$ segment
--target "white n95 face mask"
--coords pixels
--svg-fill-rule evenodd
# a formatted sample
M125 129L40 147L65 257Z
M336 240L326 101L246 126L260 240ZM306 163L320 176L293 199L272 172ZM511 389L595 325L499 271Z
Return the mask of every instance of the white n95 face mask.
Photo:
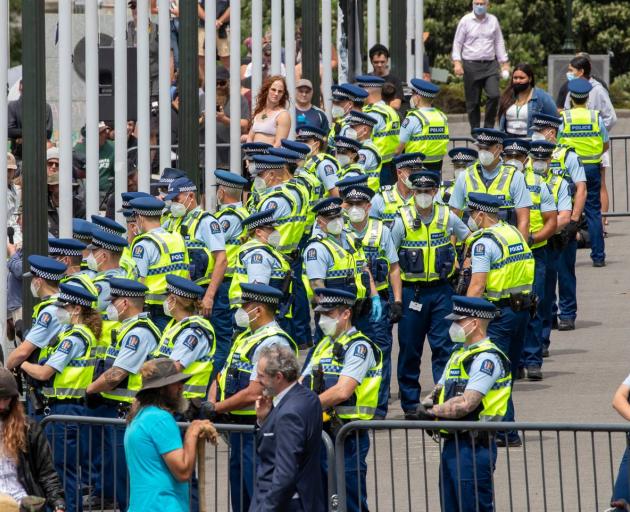
M490 165L495 160L495 156L493 152L486 150L481 150L478 154L479 161L484 167Z
M326 229L328 233L333 235L337 235L341 234L342 230L343 230L344 222L342 218L340 217L336 217L338 218L333 219L327 224Z
M466 335L464 327L456 323L452 323L449 329L449 335L451 339L454 343L466 343Z
M238 308L235 313L235 322L238 326L242 328L246 328L249 327L250 321L248 313L242 308Z
M337 328L338 320L329 316L325 315L321 315L319 319L318 324L320 328L325 336L334 336Z
M170 206L170 210L173 217L178 218L183 217L186 213L187 210L185 205L181 203L176 202L172 202Z
M418 206L419 207L423 209L430 207L433 203L433 197L431 194L427 193L417 193L419 194L415 194L415 201Z
M273 247L275 248L279 246L280 244L281 239L281 235L279 231L275 229L270 233L270 234L267 239L267 243Z
M351 160L350 156L345 154L338 154L336 158L341 166L344 167L350 164Z
M366 215L366 211L364 209L357 206L354 206L348 209L348 216L351 222L355 223L360 222L361 222L365 219Z
M518 171L522 171L523 169L523 164L521 161L514 159L509 159L511 160L507 160L506 163L508 165L514 166Z
M331 114L334 119L338 119L344 116L345 112L344 108L338 105L333 105L331 109Z

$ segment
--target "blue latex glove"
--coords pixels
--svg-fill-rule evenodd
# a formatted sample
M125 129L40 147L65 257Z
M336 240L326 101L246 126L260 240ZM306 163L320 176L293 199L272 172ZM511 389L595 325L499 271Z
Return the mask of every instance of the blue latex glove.
M379 294L371 297L371 307L370 320L373 322L377 322L381 319L383 310Z

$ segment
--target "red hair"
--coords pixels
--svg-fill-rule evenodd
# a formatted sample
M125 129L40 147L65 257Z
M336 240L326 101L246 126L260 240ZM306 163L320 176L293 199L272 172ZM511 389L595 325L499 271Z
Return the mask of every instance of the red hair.
M280 99L279 104L284 108L286 108L289 101L289 95L286 81L284 77L279 75L274 75L267 78L263 84L256 98L255 109L252 115L252 122L255 117L264 110L265 106L266 106L269 90L275 81L281 81L284 87L284 94Z

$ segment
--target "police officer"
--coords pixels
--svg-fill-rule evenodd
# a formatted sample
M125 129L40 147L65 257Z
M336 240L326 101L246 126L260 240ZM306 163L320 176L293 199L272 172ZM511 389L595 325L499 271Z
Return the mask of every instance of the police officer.
M201 416L213 420L217 415L228 414L230 422L240 424L255 424L255 401L263 392L262 384L258 381L256 367L260 348L274 344L284 345L293 348L297 354L297 346L291 337L281 329L274 318L283 295L281 291L268 285L253 283L242 283L241 288L241 307L237 310L235 319L238 326L245 329L233 342L229 355L217 381L212 384L208 402L203 403ZM254 443L254 435L247 433L231 433L230 438L230 487L232 507L234 511L248 510L253 491Z
M342 136L356 140L361 143L361 148L358 152L358 162L363 168L368 177L368 184L373 191L377 192L381 184L382 172L382 159L380 150L372 139L374 126L375 127L377 122L372 115L359 111L352 110L346 115L345 119L346 127L341 131Z
M452 308L451 298L453 291L448 279L455 273L456 255L451 236L462 242L471 233L460 219L446 206L433 203L440 184L439 172L424 170L413 173L409 178L413 187L415 204L402 207L391 228L393 244L397 248L402 282L402 315L398 327L400 349L397 372L401 398L401 405L407 419L415 419L420 401L420 365L425 337L428 339L432 354L432 372L434 383L439 379L453 347L448 335L449 323L445 318Z
M325 335L312 350L308 363L302 373L303 384L318 394L324 413L324 430L334 437L342 424L355 420L371 420L376 413L379 391L382 379L383 355L377 345L353 326L353 309L356 298L351 291L328 288L315 289L318 298L319 327ZM357 435L347 436L344 447L346 484L346 505L348 511L368 510L366 481L367 467L366 459L370 444L368 431L360 429Z
M556 144L556 148L553 154L551 162L551 174L561 176L568 184L573 204L570 221L554 241L558 252L557 269L553 276L557 280L558 296L558 320L557 324L559 330L573 330L575 326L575 320L577 312L576 278L575 269L577 246L576 236L584 207L587 193L586 186L586 177L583 166L576 152L569 146L557 144L557 135L563 118L541 114L536 114L532 118L534 132L533 139L544 139ZM554 324L556 317L556 284L554 283L550 299L552 303Z
M378 294L373 300L379 301L381 305L381 313L378 317L374 315L364 316L357 319L356 326L379 347L383 355L383 376L379 394L378 408L374 416L378 419L384 419L387 413L391 374L392 324L398 322L402 314L402 293L398 255L394 246L389 228L379 219L369 218L371 203L374 192L366 186L357 185L340 188L348 219L345 227L359 243ZM390 313L390 284L392 291L392 304Z
M120 237L124 237L127 231L124 226L113 220L106 217L96 215L92 215L91 218L94 229L99 229L103 231ZM120 256L120 267L126 271L127 277L131 279L137 277L137 270L134 262L129 250L128 244L123 250Z
M84 287L94 295L98 295L98 291L93 284L93 279L96 273L87 267L87 258L83 258L89 254L88 245L81 241L70 238L48 238L49 255L66 264L67 265L66 278L61 282L73 282ZM94 229L90 228L90 237Z
M134 239L131 249L132 256L136 264L140 281L147 286L148 290L145 302L145 306L151 318L159 329L163 329L170 319L163 313L163 302L165 298L166 284L165 275L172 274L182 277L189 277L189 259L184 240L179 233L171 233L165 230L160 224L160 218L165 205L163 201L150 197L140 197L129 202L136 215L136 225L139 235Z
M91 240L91 232L93 228L92 224L84 219L74 218L72 224L72 238L81 242L87 247ZM82 261L79 269L85 271L91 278L94 274L90 272L85 261ZM85 259L89 252L84 248L83 258Z
M530 234L528 240L535 262L535 273L533 287L538 305L545 300L546 272L548 261L548 252L547 248L548 240L555 234L557 227L558 212L554 198L546 182L547 171L555 145L544 141L531 142L529 155L531 160L525 167L525 179L533 204L530 213ZM528 324L521 362L521 367L524 371L519 370L519 377L525 376L530 380L542 380L543 376L541 372L543 339L542 335L543 315L542 310L536 307L536 312Z
M163 200L168 192L168 188L175 180L187 177L187 173L181 169L166 167L163 171L159 178L157 185L158 194L157 195L159 199ZM173 217L168 206L164 210L161 219L162 226L169 231L172 231L172 225L179 223L178 219Z
M335 138L340 135L345 125L345 116L351 110L362 110L365 100L368 95L366 91L357 85L351 84L343 84L339 85L333 85L331 89L332 95L332 106L331 113L333 121L328 137L328 144L330 148L335 148Z
M252 171L254 167L253 157L257 155L269 155L269 149L274 147L270 144L262 142L250 142L241 144L241 149L244 156L245 170L244 175L248 180L253 177ZM252 188L247 187L248 195L245 205L249 212L253 212L258 201L258 192Z
M588 80L580 78L569 82L569 92L572 108L562 112L562 124L559 129L559 142L574 148L584 167L587 181L587 194L584 212L586 217L591 243L591 259L594 267L605 267L605 252L601 214L601 202L600 198L601 184L601 173L599 172L602 156L610 147L608 132L599 112L587 108L587 102L592 86Z
M489 194L470 192L468 200L470 214L469 225L473 231L468 243L472 275L467 295L473 297L484 297L494 303L501 314L489 324L488 334L493 341L510 358L511 372L517 372L528 322L533 304L532 295L535 267L534 258L526 240L517 228L499 219L499 212L504 202L497 197ZM500 436L498 440L500 445L521 446L521 441L516 431L510 431L507 436ZM514 408L511 399L505 419L509 421L514 421Z
M509 359L494 343L487 333L488 325L497 313L494 304L479 298L453 296L453 312L446 318L453 321L450 330L451 339L461 347L453 352L439 381L432 394L435 405L421 418L427 420L435 419L450 421L499 421L505 416L511 391L511 377ZM451 432L440 429L440 436L444 438L441 456L440 493L443 512L459 511L463 512L482 511L489 512L494 510L493 477L497 454L495 439L493 433L481 432L476 435L466 432Z
M55 303L57 320L64 328L60 333L56 345L48 347L46 356L37 363L23 362L20 368L32 378L43 382L43 390L46 406L45 414L77 416L87 416L85 404L86 390L94 377L95 359L94 352L101 329L101 317L90 307L97 297L78 284L62 283ZM54 462L57 473L63 477L67 511L82 510L82 499L80 469L88 464L87 436L84 428L67 429L65 425L54 422L50 432L51 440L53 444ZM79 467L75 464L66 464L66 461L79 461Z
M366 173L364 168L359 162L359 152L363 145L357 140L341 136L337 136L335 139L336 157L339 163L340 167L338 174L339 180L342 180L347 177L356 176ZM377 177L377 184L378 182L378 175Z
M448 205L454 186L456 179L471 165L478 159L478 153L474 148L460 147L455 147L447 153L453 166L453 180L442 180L440 190L435 199L437 203ZM464 217L461 217L465 220L468 220Z
M397 179L395 185L385 185L381 186L380 191L373 197L370 216L378 218L384 221L387 226L391 226L398 212L403 206L413 204L413 196L412 186L409 176L414 172L423 169L422 163L424 159L424 155L420 153L406 153L398 156L394 158L393 162L396 169Z
M433 107L433 101L440 89L436 84L420 79L415 78L410 81L412 94L410 99L411 109L407 113L400 130L400 143L396 151L398 155L403 152L415 153L420 152L425 155L424 165L427 169L442 172L442 161L447 152L449 137L449 130L447 117L440 109Z
M136 217L133 209L130 204L131 200L141 197L152 197L150 194L142 192L127 192L121 193L122 205L121 212L125 218L126 227L127 225L126 235L129 246L124 250L121 258L124 261L130 261L130 264L133 268L133 275L129 278L137 278L138 276L137 268L131 254L130 248L137 234Z
M57 337L61 329L56 313L57 308L55 304L59 283L65 276L66 265L51 258L38 255L30 255L27 260L31 271L24 273L24 277L31 277L30 290L34 298L40 300L33 308L31 329L27 333L24 340L15 350L10 353L5 366L11 370L21 365L24 361L37 362L47 359L47 350L57 345ZM29 414L36 417L43 413L43 396L41 392L41 386L33 382L27 382L27 402Z
M176 370L190 376L184 384L183 397L191 401L189 412L191 418L196 417L202 400L206 400L212 374L215 349L215 336L214 329L208 320L198 314L199 310L198 304L203 298L205 291L202 287L189 280L176 276L167 275L167 294L165 306L172 318L161 337L158 348L153 352L153 357L167 357L175 361Z
M501 209L501 219L505 220L518 228L526 239L529 235L529 209L532 205L531 199L527 190L523 174L517 172L515 168L504 164L501 156L505 134L497 130L486 128L472 130L479 150L479 161L470 167L457 178L448 205L459 214L466 208L470 193L486 193L498 197L503 203Z
M327 140L327 134L319 128L309 125L303 125L296 128L296 137L297 141L307 144L311 149L310 155L304 162L304 171L318 178L320 183L319 189L317 193L318 198L333 196L338 196L338 191L335 184L338 180L339 163L332 155L328 153Z
M394 176L391 163L395 155L399 142L400 119L398 113L390 106L385 103L382 99L382 88L385 82L383 78L372 75L362 75L356 77L357 84L368 92L368 96L364 107L363 112L370 115L375 119L377 124L374 127L372 133L372 139L375 144L382 159L382 172L381 183L386 184L392 183Z
M106 354L104 367L106 371L87 387L87 394L99 394L102 407L98 409L105 418L124 418L142 384L140 369L152 352L156 349L161 333L146 313L143 312L145 296L149 289L143 284L133 280L112 277L109 281L110 289L110 304L107 309L108 320L121 323L112 331L111 342ZM124 428L116 427L106 437L104 454L116 453L114 457L105 456L105 494L116 499L121 509L126 509L127 471L124 450Z

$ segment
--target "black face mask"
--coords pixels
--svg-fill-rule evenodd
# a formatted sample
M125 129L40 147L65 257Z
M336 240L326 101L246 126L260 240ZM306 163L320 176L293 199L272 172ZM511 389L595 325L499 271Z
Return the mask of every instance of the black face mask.
M524 91L528 89L530 85L529 81L524 83L514 83L512 84L513 90L515 93L519 93Z

